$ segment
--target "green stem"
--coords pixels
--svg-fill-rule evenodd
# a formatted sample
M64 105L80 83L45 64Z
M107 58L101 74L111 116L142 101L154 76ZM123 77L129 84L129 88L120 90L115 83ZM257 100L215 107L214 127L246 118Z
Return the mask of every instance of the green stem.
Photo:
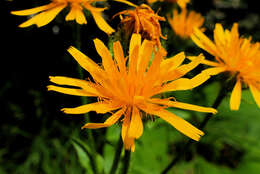
M124 161L122 174L127 174L129 167L130 161L131 151L129 150L125 150L125 152Z
M188 148L195 142L193 140L189 139L187 143L183 146L182 150L169 164L161 173L162 174L167 174L169 171L181 158L185 156L185 153ZM225 83L227 84L223 85L217 97L212 106L212 108L213 108L217 109L220 104L227 94L229 90L230 83ZM213 115L212 113L208 113L201 123L199 124L198 128L201 129L205 128L206 125L212 116Z
M123 145L123 142L120 135L116 148L116 151L114 157L113 163L110 171L110 174L115 174L116 170L117 170L121 154Z
M94 139L92 130L88 129L86 129L86 131L88 139L88 145L89 143L94 152L91 155L90 153L90 158L92 162L91 161L93 172L96 173L97 173L96 155L96 153L97 153L95 149L96 148ZM77 24L75 24L75 36L74 34L75 40L75 47L79 50L81 50L81 25ZM84 79L84 75L82 67L78 64L77 71L78 69L79 77L80 79ZM81 97L81 103L84 105L88 103L88 101L87 97ZM84 114L85 120L86 122L90 122L89 114L87 113Z

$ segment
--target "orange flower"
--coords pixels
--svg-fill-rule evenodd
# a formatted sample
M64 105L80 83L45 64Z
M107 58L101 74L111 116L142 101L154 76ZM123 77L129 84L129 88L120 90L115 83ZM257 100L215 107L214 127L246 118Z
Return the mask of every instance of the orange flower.
M170 25L176 34L185 39L189 38L192 33L193 33L193 29L194 27L198 28L203 31L204 31L204 29L200 27L202 27L204 20L204 19L200 14L193 11L187 12L187 9L182 9L180 14L179 12L179 15L176 9L173 12L173 18L168 17L168 20Z
M165 18L157 15L154 12L148 5L144 4L138 6L133 10L126 10L121 12L115 15L123 15L126 17L122 18L121 16L121 23L123 23L125 27L125 30L140 34L145 38L149 40L152 40L156 42L158 47L160 47L160 37L164 39L167 39L161 33L161 29L159 21L165 21Z
M68 114L82 114L91 111L95 111L98 113L103 113L112 112L112 115L103 123L87 123L81 128L88 128L92 129L108 127L116 123L122 116L122 129L121 133L125 149L135 150L134 140L139 138L143 132L143 126L142 119L145 113L158 116L168 122L178 130L187 136L197 141L204 133L191 125L186 121L165 109L169 107L173 107L202 112L209 112L216 113L215 109L193 105L167 99L160 99L157 95L168 91L185 90L191 89L199 85L210 77L204 73L198 75L191 79L183 78L183 76L198 65L204 58L203 56L195 56L194 60L187 64L181 65L185 58L183 51L170 59L163 59L163 54L160 50L154 54L154 43L145 39L141 44L141 35L137 34L133 34L130 42L128 68L126 65L127 57L124 56L122 47L119 41L113 43L113 50L114 60L107 47L98 39L94 40L95 47L102 60L102 66L98 65L85 55L72 46L68 50L69 52L82 67L90 73L95 82L59 76L50 76L50 81L62 86L49 85L47 89L67 94L81 96L89 96L98 98L98 102L84 105L74 108L64 108L61 110ZM153 61L149 67L149 62L153 54ZM71 86L71 88L63 86Z
M237 81L231 94L230 102L230 106L231 110L238 110L240 106L242 85L242 82L247 85L250 89L257 104L260 108L260 49L260 43L251 44L251 38L248 39L239 37L238 29L238 25L239 24L235 23L230 32L228 29L224 30L221 24L216 24L214 32L214 43L203 34L200 30L196 29L194 35L191 36L192 39L197 45L211 54L216 58L217 62L207 61L209 60L204 60L204 64L214 67L203 71L210 75L214 75L218 74L222 72L229 72L231 77L235 77Z
M147 0L148 3L151 4L158 1L164 1L172 3L176 3L182 8L186 8L186 4L190 2L190 0Z
M102 12L107 8L97 8L92 6L91 4L95 2L101 0L52 0L52 2L46 5L45 5L30 9L18 11L12 11L11 14L22 16L34 15L32 18L18 26L21 27L27 27L36 24L38 28L48 24L49 23L56 17L58 13L68 6L70 7L70 11L66 17L66 21L75 20L76 20L77 23L82 24L86 24L87 22L85 17L83 11L84 8L90 11L97 25L100 29L108 34L114 33L114 29L110 27L102 17Z

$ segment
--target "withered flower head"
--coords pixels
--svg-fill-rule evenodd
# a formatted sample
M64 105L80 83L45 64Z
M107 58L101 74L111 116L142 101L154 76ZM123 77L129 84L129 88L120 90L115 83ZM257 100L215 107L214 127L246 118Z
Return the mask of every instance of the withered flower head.
M166 39L166 37L161 34L161 27L159 21L165 21L165 18L157 15L149 6L145 4L140 4L142 5L138 6L133 10L125 10L116 14L116 15L120 15L121 21L125 30L131 33L128 34L134 33L141 34L144 39L155 41L158 47L159 45L160 47L160 38Z

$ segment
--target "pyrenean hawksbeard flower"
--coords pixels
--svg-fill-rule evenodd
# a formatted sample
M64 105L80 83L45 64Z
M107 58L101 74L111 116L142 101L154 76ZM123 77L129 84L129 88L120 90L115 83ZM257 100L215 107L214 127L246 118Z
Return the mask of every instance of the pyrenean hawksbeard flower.
M157 44L157 46L160 46L160 38L167 39L161 33L161 29L159 21L165 21L165 18L157 15L154 12L149 6L145 4L140 4L142 5L138 6L133 10L125 10L115 15L123 15L124 17L125 18L121 18L121 22L124 26L126 31L131 31L135 33L141 34L144 38L155 41Z
M82 67L90 73L95 82L60 76L51 76L50 81L59 85L71 86L71 88L52 85L48 85L48 90L51 90L67 94L81 96L89 96L98 98L97 102L84 105L74 108L64 108L61 110L68 114L81 114L93 111L100 113L105 113L109 112L113 114L103 123L87 123L81 128L88 128L92 129L108 127L116 123L121 117L122 127L121 134L125 149L135 150L134 140L139 138L143 132L143 126L142 119L148 114L157 116L168 122L178 130L187 136L198 141L203 134L203 132L194 127L186 121L165 109L169 107L173 107L195 111L216 113L216 109L193 105L167 99L161 99L156 95L169 91L184 90L191 89L199 85L209 78L207 74L200 74L191 79L185 78L181 78L187 73L198 65L205 58L202 56L197 56L189 64L180 65L185 58L184 52L180 53L173 57L168 59L163 58L164 54L160 50L153 54L154 44L152 41L144 40L141 44L141 35L137 34L133 34L130 42L129 53L129 57L124 56L122 47L119 41L113 43L113 50L114 60L107 47L98 39L94 40L95 47L102 60L102 66L98 65L85 55L73 47L69 47L68 51ZM149 67L149 61L153 55L153 61ZM126 66L127 57L129 66Z
M189 38L193 32L193 28L195 27L201 29L199 30L205 31L203 30L205 29L201 28L204 22L204 19L200 14L193 11L187 12L187 9L182 9L180 13L175 9L173 12L173 16L172 18L168 17L169 24L176 34L185 39Z
M238 26L236 22L230 31L226 29L225 31L221 24L216 24L214 31L214 43L203 34L200 30L196 29L192 38L193 40L198 46L214 56L218 62L209 61L205 59L203 63L213 67L203 71L210 75L214 75L218 74L222 72L228 72L231 77L236 77L236 82L231 94L230 102L230 106L231 110L238 110L240 106L241 99L242 83L249 87L252 94L259 108L260 106L260 47L260 43L251 43L251 37L250 39L239 37Z
M75 20L76 20L77 23L82 24L86 24L87 22L86 18L85 18L83 10L84 8L90 11L97 25L100 29L108 34L114 33L114 29L109 26L102 16L102 12L107 8L97 8L91 5L93 3L101 0L52 0L52 2L46 5L45 5L30 9L17 11L12 11L11 14L22 16L34 15L34 16L25 22L19 25L19 27L27 27L36 24L38 28L48 24L49 23L56 17L58 13L68 6L70 7L70 10L66 17L66 21Z
M190 2L190 0L147 0L148 3L151 4L158 1L163 1L172 3L176 3L182 8L186 8L186 4Z

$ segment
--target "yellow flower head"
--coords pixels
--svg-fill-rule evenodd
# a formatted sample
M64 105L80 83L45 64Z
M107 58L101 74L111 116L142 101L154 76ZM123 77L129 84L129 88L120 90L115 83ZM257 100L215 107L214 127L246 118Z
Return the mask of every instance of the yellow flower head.
M194 127L186 121L165 109L169 107L173 107L203 112L209 112L216 113L215 109L198 106L170 100L171 99L161 99L155 96L166 91L186 90L191 89L199 85L210 77L204 73L200 74L191 79L185 78L181 78L187 73L198 65L205 58L202 56L195 56L194 60L187 64L181 65L185 57L183 52L169 59L163 59L163 54L160 50L153 54L154 44L152 41L144 40L141 44L141 35L137 34L133 34L130 42L129 57L124 56L122 47L119 41L113 43L113 50L114 60L107 47L98 39L94 40L95 47L102 60L102 66L98 65L85 55L72 46L68 50L69 52L82 67L90 73L95 82L59 76L50 76L50 81L59 85L71 86L73 88L68 88L52 85L48 85L48 90L51 90L67 94L81 96L90 96L98 98L98 102L84 105L74 108L64 108L61 110L68 114L82 114L91 111L95 111L98 113L105 113L110 112L113 114L103 123L87 123L82 128L96 129L97 128L108 127L116 123L121 117L122 127L121 133L125 148L134 151L134 140L139 138L143 132L143 125L142 120L146 114L158 116L169 123L182 133L191 138L198 141L203 134L203 132ZM153 61L149 67L149 61L153 55ZM127 58L129 66L126 66Z
M121 23L124 24L125 29L129 31L134 31L132 32L140 34L139 33L145 38L149 40L152 40L156 42L158 47L160 47L160 37L164 39L167 39L161 33L161 29L159 21L165 21L165 18L157 15L154 12L148 5L144 4L138 6L133 10L126 10L121 12L115 15L122 15L126 16L124 18L121 16Z
M168 17L168 20L170 25L176 34L185 39L190 37L190 36L193 32L193 28L195 27L200 29L200 30L204 31L204 29L200 27L202 27L204 20L204 19L200 14L193 11L187 12L187 9L182 9L180 14L179 12L179 15L176 9L173 12L173 18Z
M222 72L229 72L231 77L236 77L236 83L234 88L231 94L230 102L230 106L231 110L238 110L240 105L241 97L241 83L248 85L258 106L260 107L260 47L260 43L251 43L251 38L247 39L245 38L239 37L238 29L238 25L239 24L235 23L230 31L226 29L225 31L221 24L216 24L214 32L214 42L207 38L200 30L196 29L194 35L191 37L198 46L211 54L216 58L217 62L207 61L209 60L204 60L204 64L206 64L214 67L203 71L210 75L214 75L218 74Z
M186 4L190 2L190 0L147 0L148 3L151 4L158 1L164 1L172 3L176 3L182 8L186 8Z
M49 23L56 17L58 13L68 6L70 7L70 11L66 17L66 21L75 20L76 20L77 23L81 24L85 24L87 23L83 10L84 8L90 11L97 25L100 29L108 34L114 33L114 29L110 27L102 17L102 12L107 8L97 8L92 6L91 4L95 2L101 0L52 0L52 2L46 5L45 5L30 9L18 11L12 11L11 14L22 16L34 15L34 16L25 22L19 25L19 27L27 27L36 24L38 28L48 24Z

